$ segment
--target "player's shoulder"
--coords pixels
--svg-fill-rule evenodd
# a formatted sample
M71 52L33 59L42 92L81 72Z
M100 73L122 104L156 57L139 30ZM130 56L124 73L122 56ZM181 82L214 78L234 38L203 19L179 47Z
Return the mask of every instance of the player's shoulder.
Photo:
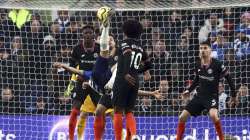
M222 61L218 60L219 59L212 58L212 63L214 63L214 65L219 66L223 65Z

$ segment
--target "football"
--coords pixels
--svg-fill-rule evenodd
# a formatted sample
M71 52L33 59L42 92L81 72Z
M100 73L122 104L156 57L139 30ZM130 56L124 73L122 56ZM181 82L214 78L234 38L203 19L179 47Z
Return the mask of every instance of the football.
M97 12L97 17L99 21L101 21L105 20L108 15L109 11L112 10L110 7L105 6L100 8L99 8Z

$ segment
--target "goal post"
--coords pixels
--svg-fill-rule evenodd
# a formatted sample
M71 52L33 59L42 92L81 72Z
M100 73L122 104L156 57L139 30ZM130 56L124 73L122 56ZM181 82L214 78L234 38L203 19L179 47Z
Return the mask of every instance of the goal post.
M96 30L96 37L99 33L99 24L96 17L96 10L102 6L109 6L115 8L115 14L112 18L110 32L114 35L117 45L123 38L121 27L123 22L128 19L135 19L140 21L144 29L140 40L151 59L153 67L150 71L151 80L145 82L140 75L140 89L150 91L158 90L164 96L164 100L158 100L152 97L138 97L135 112L137 123L137 140L175 140L176 129L178 120L178 116L192 97L198 90L193 91L189 99L183 100L180 94L191 85L194 78L194 69L195 63L199 57L199 43L210 39L213 57L222 61L229 71L237 88L237 108L232 107L229 99L230 89L226 81L222 79L219 88L219 111L223 126L224 133L229 137L239 140L247 140L250 136L250 57L250 2L245 0L138 0L54 0L0 0L0 89L1 93L0 104L0 138L22 140L26 139L39 140L68 140L68 120L72 105L71 97L63 97L70 80L71 74L62 69L57 69L52 67L53 62L60 62L68 64L73 47L80 44L83 40L80 30L85 24L92 24ZM206 111L200 116L191 118L187 123L184 140L216 140L215 128ZM84 139L94 139L93 123L94 121L93 114L89 115L85 132ZM104 139L114 139L113 128L111 118L107 117L106 129ZM124 137L126 132L124 127Z

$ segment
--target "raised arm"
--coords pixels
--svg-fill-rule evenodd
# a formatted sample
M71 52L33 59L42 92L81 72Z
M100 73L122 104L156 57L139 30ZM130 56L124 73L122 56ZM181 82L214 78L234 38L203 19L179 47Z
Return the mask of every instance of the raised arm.
M81 76L86 76L86 72L83 70L79 70L75 68L68 66L62 63L56 62L52 65L57 68L61 68L65 69L65 70L75 74L77 74Z

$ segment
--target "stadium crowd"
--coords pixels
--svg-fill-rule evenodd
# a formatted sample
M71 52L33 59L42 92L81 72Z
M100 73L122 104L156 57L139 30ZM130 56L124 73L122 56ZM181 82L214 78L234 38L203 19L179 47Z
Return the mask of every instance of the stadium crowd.
M138 115L178 115L188 101L182 99L180 95L185 89L191 85L194 73L194 65L199 57L199 42L209 39L211 43L212 53L213 57L222 61L229 71L232 76L237 87L237 106L233 107L229 100L229 89L226 82L221 81L219 88L219 108L221 115L233 114L234 115L247 115L250 111L250 97L249 93L250 83L250 15L250 9L241 7L242 8L233 8L206 10L156 11L117 11L111 23L111 31L118 43L123 37L120 28L123 21L130 18L135 18L139 20L143 26L144 30L140 40L147 51L153 64L153 69L149 70L152 77L150 81L143 81L142 77L140 84L141 89L153 91L158 89L164 96L164 100L158 100L148 97L141 97L134 112ZM69 65L71 53L74 46L81 45L82 39L81 29L84 25L91 24L95 27L97 36L99 33L99 25L97 21L95 12L87 11L72 12L66 11L57 11L57 17L52 21L51 16L41 11L32 11L24 9L14 10L0 9L0 89L1 93L0 102L0 114L16 114L20 113L31 114L53 114L68 115L71 109L71 98L63 95L69 83L71 74L63 69L57 69L52 67L53 62L61 62ZM194 91L190 98L198 91Z

